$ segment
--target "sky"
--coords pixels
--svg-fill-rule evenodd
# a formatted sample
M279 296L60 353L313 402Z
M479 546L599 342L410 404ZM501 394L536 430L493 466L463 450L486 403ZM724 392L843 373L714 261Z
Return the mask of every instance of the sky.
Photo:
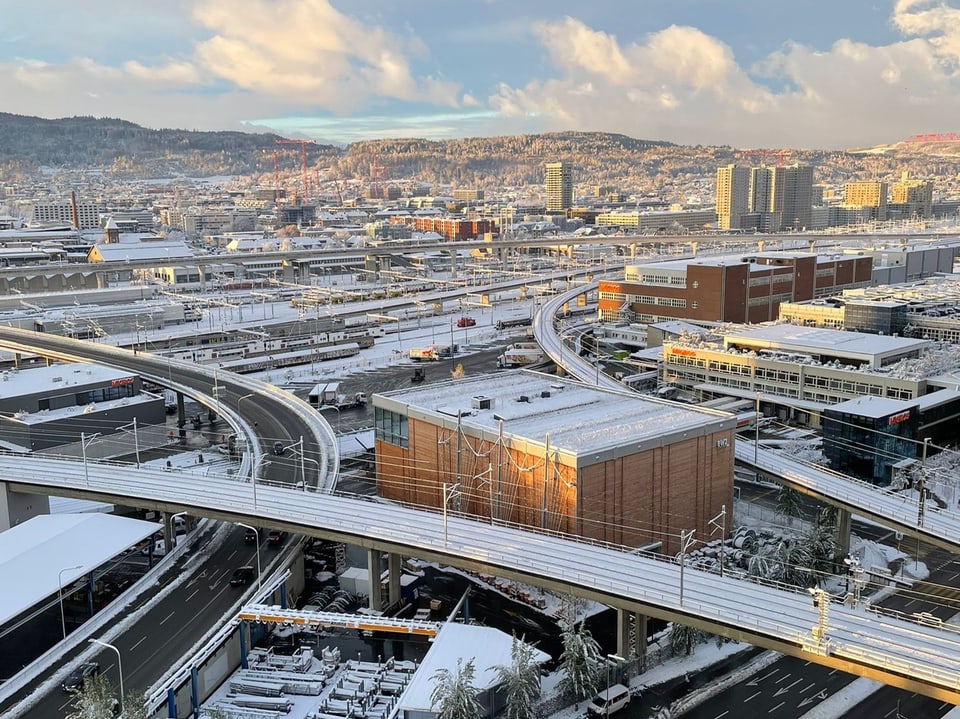
M150 127L262 131L341 144L384 137L454 138L570 130L618 132L633 137L686 144L839 149L897 142L919 132L960 132L960 0L433 0L108 0L8 2L0 18L0 94L3 111L53 118L80 115L119 117Z

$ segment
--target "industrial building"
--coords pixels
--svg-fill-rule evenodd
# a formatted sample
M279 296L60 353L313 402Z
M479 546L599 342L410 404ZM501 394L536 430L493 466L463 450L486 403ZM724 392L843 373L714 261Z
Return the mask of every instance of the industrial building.
M385 499L467 513L489 521L505 521L635 547L661 542L666 554L678 552L680 530L696 529L699 537L710 536L709 520L732 504L735 417L728 413L592 387L527 370L490 376L479 376L374 395L378 494Z
M802 300L835 293L843 289L864 286L871 282L872 258L856 256L819 256L815 254L781 252L723 258L697 259L629 266L625 268L624 282L600 281L598 306L601 319L605 321L630 321L650 323L679 319L694 321L747 322L757 323L777 319L780 303Z
M917 399L938 389L955 388L955 380L929 372L923 356L929 352L948 362L951 358L926 340L886 336L778 324L743 328L721 335L685 335L663 343L662 351L656 351L662 382L701 400L727 396L758 401L764 413L805 425L819 426L824 409L850 399L871 396L908 401ZM655 350L647 350L645 356L649 359Z

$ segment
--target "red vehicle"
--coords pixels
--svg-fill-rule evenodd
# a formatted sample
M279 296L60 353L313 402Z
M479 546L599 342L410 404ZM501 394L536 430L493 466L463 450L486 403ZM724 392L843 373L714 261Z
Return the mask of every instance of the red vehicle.
M460 317L457 321L457 327L471 327L476 325L476 320L471 317L463 316L465 317Z

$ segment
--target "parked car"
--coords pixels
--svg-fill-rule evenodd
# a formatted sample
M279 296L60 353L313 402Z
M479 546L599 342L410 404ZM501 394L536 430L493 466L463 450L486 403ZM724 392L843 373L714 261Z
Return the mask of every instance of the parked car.
M81 664L68 675L61 685L64 692L74 692L81 691L84 687L87 679L100 675L100 664L92 661Z
M229 581L231 586L246 586L252 581L255 576L255 569L251 566L242 566L235 569Z
M476 325L476 321L473 317L462 316L457 321L457 327L471 327Z
M278 456L282 456L284 453L284 445L278 441L273 444L272 450L274 455Z
M287 535L287 531L277 530L271 530L267 538L267 542L268 546L278 548L285 542Z
M587 713L588 717L606 717L628 706L631 697L629 689L625 686L621 684L616 684L599 693L591 699L587 705Z

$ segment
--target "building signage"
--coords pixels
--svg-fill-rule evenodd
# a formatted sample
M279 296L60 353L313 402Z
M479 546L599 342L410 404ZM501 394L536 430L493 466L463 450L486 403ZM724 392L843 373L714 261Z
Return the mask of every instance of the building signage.
M115 387L134 384L135 379L134 377L126 377L112 380L111 386Z
M671 350L672 354L688 357L695 357L697 353L692 349L673 347Z
M910 411L904 411L893 415L889 417L888 421L888 425L892 425L900 423L906 421L910 418Z

